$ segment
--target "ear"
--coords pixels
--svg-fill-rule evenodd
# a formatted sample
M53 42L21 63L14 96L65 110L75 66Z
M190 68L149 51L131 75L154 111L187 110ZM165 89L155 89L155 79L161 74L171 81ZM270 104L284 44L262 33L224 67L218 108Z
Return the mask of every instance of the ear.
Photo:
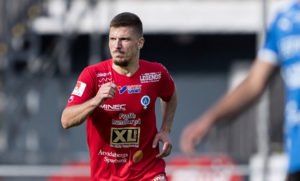
M145 41L144 37L140 37L138 43L138 47L140 50L143 46Z

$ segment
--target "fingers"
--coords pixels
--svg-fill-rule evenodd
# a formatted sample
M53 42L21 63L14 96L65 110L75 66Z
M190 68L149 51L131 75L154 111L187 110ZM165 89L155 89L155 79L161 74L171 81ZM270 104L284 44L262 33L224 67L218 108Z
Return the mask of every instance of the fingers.
M152 147L155 148L156 148L156 147L158 144L159 138L158 134L157 134L154 139L153 142L153 143Z
M180 148L182 152L188 155L190 155L190 156L195 154L195 145L196 141L194 137L194 135L190 134L191 130L191 127L186 127L188 128L185 128L181 136L180 143Z
M98 92L99 96L104 100L108 99L108 98L112 99L115 95L116 93L117 87L114 83L110 82L107 83L103 84L102 84Z
M172 148L172 144L168 142L164 143L163 146L162 150L156 157L156 158L160 158L167 157L169 155L170 155Z
M115 90L119 89L116 87L118 86L113 83L113 82L109 82L110 86Z
M161 152L158 154L157 154L156 158L162 158L167 156L170 155L170 154L172 150L172 144L170 140L170 138L167 133L165 133L159 132L155 137L153 141L153 148L156 148L160 140L163 144L163 146Z
M203 137L207 132L210 126L206 122L202 121L195 121L187 126L182 133L180 140L180 148L182 152L190 156L194 156L196 152L195 149L196 145L198 145L202 139Z

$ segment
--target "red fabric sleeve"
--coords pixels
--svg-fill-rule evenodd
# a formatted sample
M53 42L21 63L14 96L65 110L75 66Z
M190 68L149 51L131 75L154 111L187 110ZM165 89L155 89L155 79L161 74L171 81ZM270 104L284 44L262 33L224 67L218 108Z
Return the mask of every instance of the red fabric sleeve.
M81 104L85 102L95 96L95 85L97 85L95 76L88 70L90 69L85 68L81 73L77 81L74 89L69 98L68 103L66 107L74 105Z
M175 85L174 81L166 68L161 64L159 64L161 67L161 75L160 88L159 97L163 99L165 101L169 101L171 98L173 94L175 89Z

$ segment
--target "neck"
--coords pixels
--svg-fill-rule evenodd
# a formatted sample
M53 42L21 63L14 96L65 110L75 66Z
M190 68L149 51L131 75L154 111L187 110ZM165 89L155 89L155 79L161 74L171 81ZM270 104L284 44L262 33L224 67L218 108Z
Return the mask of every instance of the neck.
M136 61L135 61L131 63L127 66L126 67L120 66L117 65L113 63L112 66L113 69L120 74L127 76L131 76L132 75L138 70L139 66L139 60L138 60Z

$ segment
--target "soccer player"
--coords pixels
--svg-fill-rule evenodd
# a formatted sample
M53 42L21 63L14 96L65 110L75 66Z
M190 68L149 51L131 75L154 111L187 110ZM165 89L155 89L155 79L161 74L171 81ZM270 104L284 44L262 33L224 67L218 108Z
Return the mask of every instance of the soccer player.
M219 101L196 120L188 125L183 131L180 142L181 150L185 153L191 155L195 153L195 147L214 124L218 121L230 118L239 113L261 95L265 89L276 67L280 66L285 84L286 92L285 117L284 127L285 135L285 148L289 157L288 178L289 181L300 181L300 91L300 1L298 0L293 2L279 12L269 28L264 45L259 51L256 59L253 64L249 73L245 80L236 88L223 96Z
M141 49L144 43L142 23L139 17L133 13L125 12L119 14L113 18L110 24L109 39L109 47L112 58L94 65L89 66L84 69L79 77L76 85L62 114L61 122L65 129L80 125L87 119L87 140L90 154L91 176L93 181L127 181L131 180L138 181L151 181L149 180L162 181L167 180L165 169L165 163L162 158L167 156L171 153L172 145L170 138L171 127L177 104L177 99L174 82L167 70L163 65L146 61L139 58ZM158 96L161 100L162 118L162 124L160 130L156 130L155 103ZM159 152L159 142L162 142L162 150Z

